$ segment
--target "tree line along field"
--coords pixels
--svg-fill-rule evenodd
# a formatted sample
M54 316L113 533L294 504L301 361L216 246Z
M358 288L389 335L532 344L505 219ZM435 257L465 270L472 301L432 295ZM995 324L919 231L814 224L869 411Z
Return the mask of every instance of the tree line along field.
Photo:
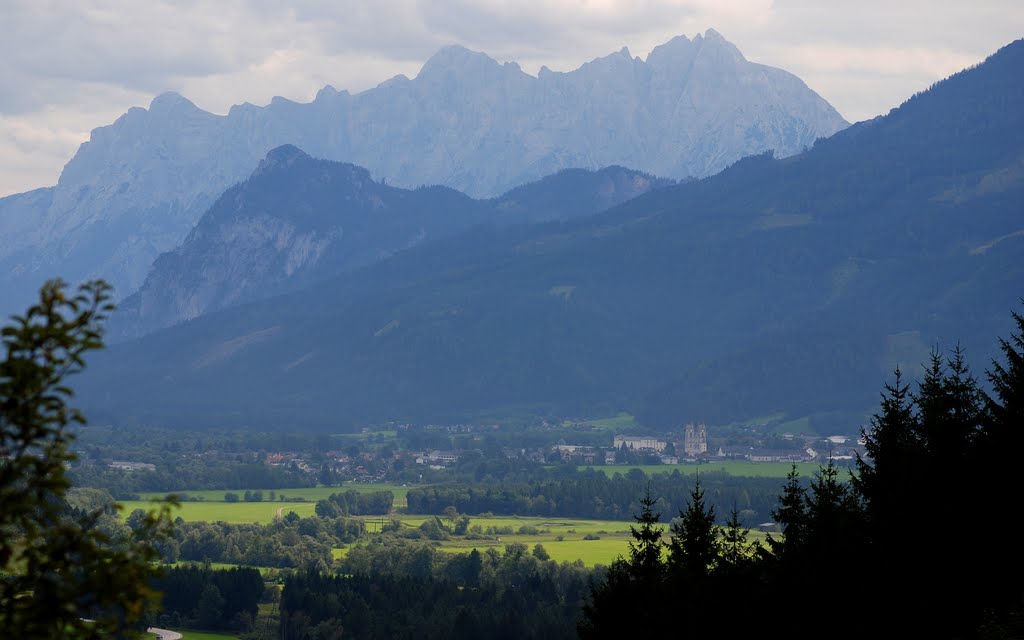
M471 516L471 525L479 525L485 532L489 529L511 529L514 533L490 535L485 539L469 539L457 537L439 542L438 549L450 553L467 553L475 548L481 551L491 547L503 549L506 544L523 543L531 549L540 542L554 560L571 562L582 560L585 565L608 564L617 557L628 553L628 544L632 539L628 521L594 520L571 518ZM266 524L292 510L301 517L314 516L315 499L322 499L342 489L319 486L318 488L288 490L286 495L303 496L308 502L224 502L223 491L195 491L188 494L205 497L205 501L183 502L173 515L189 522L226 522L234 524L260 523ZM404 528L414 529L435 516L392 514L387 516L351 516L364 521L368 533L378 533L383 523L398 519ZM146 501L123 501L122 515L130 514L134 509L150 509L153 503ZM403 487L367 484L366 490L395 490ZM333 553L335 558L343 557L349 548L336 548ZM524 528L538 533L519 533Z
M558 562L574 562L580 559L588 568L598 564L608 565L619 556L629 556L629 542L634 541L630 527L634 522L608 520L568 519L537 517L475 517L471 519L471 525L479 525L486 531L488 527L499 528L509 527L516 533L495 535L492 539L472 539L457 537L441 542L438 546L439 551L451 553L467 553L475 549L482 552L489 548L504 549L505 545L516 543L524 544L531 549L538 543L542 545L552 559ZM400 516L403 526L417 527L432 516ZM663 514L661 528L667 537L668 523L676 514ZM764 539L765 533L750 530L748 540ZM536 529L537 533L519 533L521 527ZM336 552L336 557L344 556L345 548Z
M293 500L297 500L314 503L318 500L325 499L336 493L353 490L365 493L380 491L391 491L394 495L394 504L397 509L405 506L405 499L409 486L387 483L347 483L342 486L326 486L291 488L272 490L262 489L263 501L270 502L269 497L270 492L274 491L276 497L274 501L280 506ZM224 494L231 492L241 496L248 490L256 491L252 488L244 489L188 490L173 492L179 495L184 495L204 501L215 502L224 502ZM162 492L146 492L139 494L142 500L162 499L168 493Z
M556 519L540 517L483 517L471 517L471 526L478 525L484 530L509 528L515 533L490 535L486 538L472 539L454 537L437 543L437 550L449 553L468 553L474 549L482 551L492 547L501 550L508 544L521 543L531 549L538 543L544 546L551 558L559 562L581 560L585 565L610 564L618 555L628 555L628 544L631 539L629 522L619 521L572 519ZM394 517L401 521L403 528L415 528L434 517L421 515L411 516L399 515ZM368 532L379 531L381 517L364 517ZM334 549L334 558L341 558L347 554L349 548ZM523 527L538 533L520 533Z
M713 472L722 472L734 476L772 478L784 479L791 469L794 462L752 462L744 460L724 460L701 464L682 463L674 465L580 465L576 470L583 471L591 469L603 472L610 477L617 473L625 474L634 469L638 469L649 475L664 473L671 473L677 470L682 474L695 475ZM818 462L796 462L801 475L811 475L818 467Z
M352 483L337 487L324 486L275 490L271 501L271 490L261 490L262 501L225 501L225 494L233 493L241 497L247 492L255 489L199 490L175 492L195 500L183 500L173 516L191 522L207 521L212 522L221 521L234 524L269 523L276 517L282 517L292 511L302 517L313 516L316 502L337 493L353 490L360 492L391 491L394 496L393 508L399 512L407 506L407 494L410 488L422 488L423 485L410 486L387 483ZM705 464L653 465L579 466L580 470L592 469L601 471L610 477L637 469L648 475L677 471L694 477L701 473L722 472L736 476L784 479L792 467L792 463L754 463L746 461L731 460ZM160 492L140 493L140 500L122 501L124 516L136 509L149 510L152 506L151 500L161 499L168 494ZM810 463L798 463L802 475L811 476L818 466Z

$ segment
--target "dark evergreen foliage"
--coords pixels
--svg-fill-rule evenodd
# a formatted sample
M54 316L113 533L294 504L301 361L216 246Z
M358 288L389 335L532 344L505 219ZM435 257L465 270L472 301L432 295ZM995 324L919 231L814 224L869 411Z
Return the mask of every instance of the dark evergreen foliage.
M353 548L340 567L345 575L331 576L315 571L295 573L286 580L281 601L281 639L332 637L324 634L343 632L345 637L394 639L501 638L572 638L590 572L581 565L542 560L521 545L508 545L503 554L493 549L461 555L442 554L426 543L397 541L389 545L370 544Z
M488 512L498 515L531 515L623 520L631 519L638 497L643 495L648 484L662 508L669 512L684 509L693 488L693 478L677 472L647 475L636 469L624 475L616 474L610 477L602 471L590 470L569 474L558 480L540 480L524 484L504 484L489 486L452 484L410 489L407 494L408 513L439 514L449 505L455 506L459 512L473 515ZM719 472L701 472L701 486L709 505L719 508L735 505L742 510L751 510L766 518L774 504L777 492L777 479L738 477Z
M665 571L662 560L662 530L658 525L661 513L653 511L658 500L652 497L649 485L640 501L641 513L633 515L636 525L629 527L634 541L629 542L629 558L617 558L609 568L604 581L593 585L590 600L583 606L583 616L578 627L580 637L586 639L621 638L635 628L635 619L643 620L649 625L647 631L651 632L658 627L657 622L664 615L665 595ZM627 610L631 615L622 615Z
M914 393L897 368L894 383L885 385L880 408L863 434L867 455L857 460L857 471L848 480L830 457L806 486L793 466L771 515L782 528L781 535L769 535L767 548L748 544L734 507L725 527L717 525L698 484L673 527L660 590L644 602L672 604L675 628L687 635L708 635L727 617L730 634L764 633L779 612L790 611L799 630L826 630L830 638L863 638L880 632L906 637L957 638L1016 638L1024 628L1024 560L992 536L991 526L1014 501L1019 480L1011 456L1016 455L1022 428L1019 399L1024 391L1024 318L1015 312L1016 333L1000 343L1006 363L994 362L989 375L995 395L985 396L967 365L963 349L958 345L946 359L934 350ZM582 637L603 638L626 632L614 615L618 604L643 597L633 563L620 559L610 570L606 582L595 586L580 628ZM735 594L754 596L740 605ZM976 480L984 490L964 482L964 477Z
M241 567L218 571L205 566L175 566L167 569L152 583L152 587L163 594L160 614L151 617L151 622L178 627L194 627L209 630L227 630L241 632L250 630L258 612L258 603L265 590L264 581L257 569Z
M318 501L315 508L317 516L332 518L351 515L385 515L391 512L394 499L393 493L389 491L361 492L354 490L331 494L327 499Z

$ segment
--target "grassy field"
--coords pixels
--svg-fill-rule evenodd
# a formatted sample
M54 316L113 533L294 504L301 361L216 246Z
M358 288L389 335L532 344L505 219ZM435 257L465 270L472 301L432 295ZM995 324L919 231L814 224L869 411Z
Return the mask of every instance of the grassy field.
M521 543L527 545L531 551L536 544L542 544L553 560L573 562L581 559L588 567L597 564L608 564L621 554L628 554L628 543L632 538L629 531L630 522L616 521L530 517L495 517L489 518L473 517L470 525L479 525L484 528L509 526L517 531L522 526L534 527L542 532L536 535L514 533L497 535L496 539L474 540L455 538L441 542L437 549L450 553L467 553L475 548L482 551L492 547L502 551L509 543ZM401 516L403 526L416 527L431 516ZM343 557L349 549L333 549L335 559ZM597 540L583 540L586 535L597 536Z
M676 470L683 474L692 475L699 473L703 473L723 471L734 476L785 478L791 469L792 463L776 463L770 462L760 463L741 460L726 460L702 464L654 465L635 465L579 466L580 471L590 468L602 471L609 476L619 473L624 475L631 469L641 469L645 474L670 473ZM797 469L801 475L812 475L818 468L817 463L797 463Z
M473 548L483 551L492 547L502 551L509 543L523 543L532 551L535 544L541 543L552 559L560 562L582 560L587 567L601 564L608 565L620 555L625 556L629 554L629 542L633 539L630 532L631 522L619 521L530 517L498 517L486 518L476 517L471 519L471 525L479 525L484 528L510 526L517 532L520 526L530 526L542 531L536 535L514 533L498 535L496 539L480 540L469 540L462 538L454 538L439 543L438 550L450 553L469 553ZM430 516L404 517L400 518L404 526L417 526ZM343 557L348 552L347 548L332 550L335 559ZM751 531L747 540L764 539L764 533ZM599 539L586 540L588 534ZM667 528L667 524L662 524L663 531Z
M178 632L182 633L182 640L237 640L237 636L215 633L181 630Z
M631 521L596 520L571 518L523 517L496 517L471 517L471 528L478 524L485 532L490 527L499 528L510 527L515 533L491 535L486 539L473 540L457 537L438 543L439 550L451 553L467 553L475 548L482 551L492 547L502 551L509 543L523 543L531 550L537 543L542 544L552 559L560 562L582 560L585 565L608 564L620 555L628 555L628 544L632 539L630 529ZM238 519L241 506L260 506L261 503L219 503L222 512L216 519L227 522L250 522ZM395 515L405 528L414 529L435 516L417 515ZM367 516L362 518L371 533L379 531L382 521L387 523L392 517ZM336 548L331 551L335 559L344 557L349 548ZM538 534L518 533L523 525L538 530ZM749 540L765 537L763 533L750 531ZM186 507L214 505L218 503L186 503ZM212 563L215 568L230 568L236 565ZM309 503L298 503L287 506L313 506ZM584 539L587 535L598 538L589 540ZM667 528L667 523L662 523L663 530ZM193 511L189 515L194 515L201 512Z
M268 524L278 515L283 516L292 510L301 516L309 516L314 514L315 502L241 502L233 503L205 501L202 502L182 502L180 508L174 510L172 514L174 518L180 517L189 522L203 521L212 522L220 521L234 524L253 523ZM146 501L123 501L122 517L128 515L136 508L147 510L153 508L153 503Z
M219 570L228 570L240 567L255 568L264 576L269 572L278 571L278 569L273 567L257 566L250 565L218 562L210 562L209 565L212 569ZM190 566L196 566L201 567L207 563L195 561L178 561L180 562L171 563L164 565L173 567Z
M636 426L635 416L621 411L617 416L593 420L573 421L567 421L563 422L563 426L570 426L577 423L587 424L599 429L616 430L624 429Z
M275 516L282 516L292 511L303 517L313 515L316 501L326 498L335 493L351 490L366 492L388 490L394 492L396 509L405 507L408 487L391 484L368 484L354 483L336 487L319 487L275 490L278 500L269 501L269 490L263 490L264 502L224 502L224 494L230 491L242 497L247 489L187 491L176 492L204 499L200 501L181 502L181 507L174 512L174 517L181 517L186 521L221 521L231 523L270 523ZM122 515L130 514L136 507L149 511L153 506L150 500L165 497L165 493L143 493L140 501L123 501L124 508ZM279 501L282 495L292 499L301 499L303 502Z
M401 485L381 483L368 484L362 483L353 483L335 487L327 487L321 486L308 488L279 489L275 491L278 502L282 495L289 499L299 499L312 502L329 497L331 494L353 490L361 492L367 492L389 490L394 494L396 507L405 506L405 497L409 487ZM206 501L223 502L224 494L228 492L232 492L242 496L246 490L255 490L255 488L244 488L240 489L196 490L184 490L173 493L186 494L192 497L201 498ZM145 500L164 497L167 493L153 492L139 494ZM262 489L264 500L268 500L270 490Z

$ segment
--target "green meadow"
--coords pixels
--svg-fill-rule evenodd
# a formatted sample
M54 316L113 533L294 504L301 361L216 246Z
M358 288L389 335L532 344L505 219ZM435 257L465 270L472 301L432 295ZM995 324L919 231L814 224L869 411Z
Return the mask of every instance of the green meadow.
M539 531L537 535L515 533L492 536L488 539L468 539L457 537L437 543L438 550L450 553L467 553L475 549L483 552L490 547L503 552L506 544L517 543L525 544L531 552L536 544L541 543L552 559L559 562L574 562L580 559L587 567L599 564L608 565L621 555L628 556L630 543L633 539L630 530L631 522L564 518L524 517L471 517L471 525L479 525L483 528L510 526L515 532L522 526L533 527ZM401 516L400 521L407 527L416 527L431 516ZM764 539L764 533L750 530L747 540ZM335 559L344 557L348 548L332 550ZM663 523L662 528L667 539L667 523ZM588 535L597 539L584 539Z
M245 502L227 503L222 500L218 502L209 501L195 502L182 502L179 508L173 510L172 517L179 517L188 522L206 521L211 522L225 522L235 524L255 523L268 524L277 516L283 516L292 510L301 516L309 516L314 514L315 502ZM123 509L120 515L125 516L138 508L149 510L154 507L154 503L149 501L122 501Z
M197 566L201 567L207 565L211 568L217 570L228 570L240 567L249 567L257 569L264 576L269 572L275 572L280 570L278 568L270 567L218 562L209 562L209 563L194 561L180 561L173 563L169 563L163 566L177 567L188 566Z
M264 500L260 502L225 502L224 493L234 493L242 497L247 489L209 490L169 492L202 499L198 501L182 501L180 507L174 511L174 517L180 517L187 521L200 521L236 523L269 523L276 517L286 515L290 510L303 517L314 515L316 501L327 498L332 494L352 490L367 492L389 490L395 495L394 505L396 509L405 507L408 487L394 484L370 484L354 483L336 487L322 487L275 490L277 500L269 501L269 490L261 490ZM158 492L141 493L141 501L122 501L123 508L122 515L127 515L137 508L149 510L154 506L151 500L162 498L169 494ZM280 496L284 496L288 500L282 501Z
M562 426L571 426L575 424L586 424L599 429L615 430L627 429L638 425L635 419L630 413L621 412L615 416L600 419L576 421L564 421Z
M527 545L531 551L536 544L541 543L553 560L573 562L580 559L585 565L608 564L621 555L627 555L631 538L629 521L593 520L576 518L471 516L471 530L478 525L483 531L481 540L456 537L438 543L439 550L451 553L469 553L473 548L483 551L491 547L503 551L506 544L519 543ZM404 507L406 486L380 485L346 485L341 488L322 487L292 490L291 495L309 500L305 502L223 502L224 491L195 491L188 494L203 497L203 501L183 502L174 515L188 521L198 521L266 524L292 510L303 517L314 514L315 500L350 487L366 491L388 489L401 494ZM394 514L387 516L361 516L369 533L376 533L393 518L398 519L405 528L413 529L435 516ZM722 464L728 472L738 475L757 475L753 473L737 473L735 469L758 469L764 476L783 477L790 468L788 464L731 462ZM147 501L124 501L122 514L126 515L136 508L151 509L154 503ZM511 528L512 534L486 534L488 527ZM717 465L679 465L694 470L719 470ZM625 472L629 467L596 467L606 471ZM343 557L349 549L343 548L333 550L334 558ZM523 526L536 529L538 534L518 533ZM662 470L673 467L662 465L636 468ZM751 531L750 540L764 536L760 533ZM157 498L164 494L146 494Z
M402 485L383 483L351 483L336 487L328 487L324 486L286 489L275 489L276 498L275 502L281 502L282 495L286 500L299 500L313 502L326 498L333 494L353 490L361 492L390 491L395 495L395 507L405 507L405 498L409 487ZM168 493L182 494L212 502L223 502L224 494L230 492L243 496L246 490L258 490L252 487L237 489L198 490L184 490L173 492L149 492L140 494L141 498L145 500L164 497ZM269 501L270 489L261 489L265 503Z
M450 553L467 553L476 548L482 552L492 547L502 552L507 544L520 543L527 545L531 551L536 544L542 544L553 560L573 562L580 559L588 566L599 564L608 564L620 555L628 554L628 542L632 539L629 528L630 522L620 521L533 517L471 517L471 527L478 524L485 530L489 527L510 527L515 531L524 526L533 527L539 531L537 535L516 533L491 536L486 539L467 540L458 536L438 543L438 550ZM398 516L404 527L415 528L434 516ZM332 551L335 558L343 558L349 549L343 548ZM374 531L372 520L367 518L368 529ZM588 535L599 539L583 540Z

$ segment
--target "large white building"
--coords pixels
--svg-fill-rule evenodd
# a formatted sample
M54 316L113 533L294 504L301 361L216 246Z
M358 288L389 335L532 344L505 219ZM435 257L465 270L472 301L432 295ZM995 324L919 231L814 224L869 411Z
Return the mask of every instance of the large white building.
M667 442L653 437L640 437L616 435L613 439L613 445L616 449L620 449L624 444L628 449L639 450L650 450L660 453L667 447Z

